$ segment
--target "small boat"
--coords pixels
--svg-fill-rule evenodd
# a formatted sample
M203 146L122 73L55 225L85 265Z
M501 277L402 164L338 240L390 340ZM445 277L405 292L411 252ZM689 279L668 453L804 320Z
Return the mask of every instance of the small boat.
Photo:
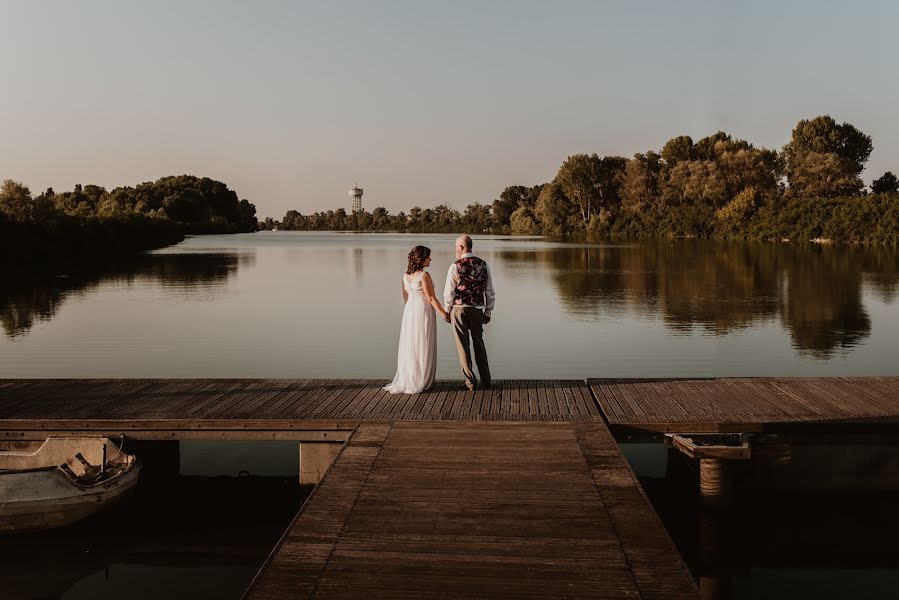
M106 437L50 437L35 451L0 451L0 534L30 532L54 528L76 522L115 504L133 490L138 481L141 465L137 457L124 453L120 444Z

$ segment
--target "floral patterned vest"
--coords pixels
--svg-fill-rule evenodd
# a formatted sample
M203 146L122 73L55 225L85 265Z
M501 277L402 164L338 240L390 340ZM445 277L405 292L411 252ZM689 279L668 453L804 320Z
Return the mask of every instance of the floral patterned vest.
M472 256L457 260L456 264L459 277L459 281L454 291L454 306L483 306L485 302L485 294L488 275L487 263L479 257Z

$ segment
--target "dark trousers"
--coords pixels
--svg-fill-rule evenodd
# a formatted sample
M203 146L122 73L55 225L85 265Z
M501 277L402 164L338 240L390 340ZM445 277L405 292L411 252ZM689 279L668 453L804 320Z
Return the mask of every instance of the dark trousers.
M454 307L451 311L451 319L454 330L454 335L461 368L466 380L466 385L471 388L477 384L477 380L472 369L472 348L479 375L484 385L489 385L491 380L486 350L483 339L483 323L484 315L481 310L473 307Z

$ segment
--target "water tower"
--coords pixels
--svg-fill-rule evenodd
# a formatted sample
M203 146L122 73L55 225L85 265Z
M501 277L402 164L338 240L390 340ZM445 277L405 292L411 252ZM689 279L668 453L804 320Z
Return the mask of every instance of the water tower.
M357 213L362 212L362 203L363 189L359 188L358 185L354 185L354 187L349 190L349 195L353 198L352 203L352 213Z

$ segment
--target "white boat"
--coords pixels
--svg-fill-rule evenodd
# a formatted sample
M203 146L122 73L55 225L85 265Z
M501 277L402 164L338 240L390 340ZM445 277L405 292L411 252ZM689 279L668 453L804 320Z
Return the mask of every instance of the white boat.
M20 533L48 529L73 523L115 504L137 485L141 465L137 457L124 453L118 443L105 437L49 437L36 451L0 451L0 533Z

